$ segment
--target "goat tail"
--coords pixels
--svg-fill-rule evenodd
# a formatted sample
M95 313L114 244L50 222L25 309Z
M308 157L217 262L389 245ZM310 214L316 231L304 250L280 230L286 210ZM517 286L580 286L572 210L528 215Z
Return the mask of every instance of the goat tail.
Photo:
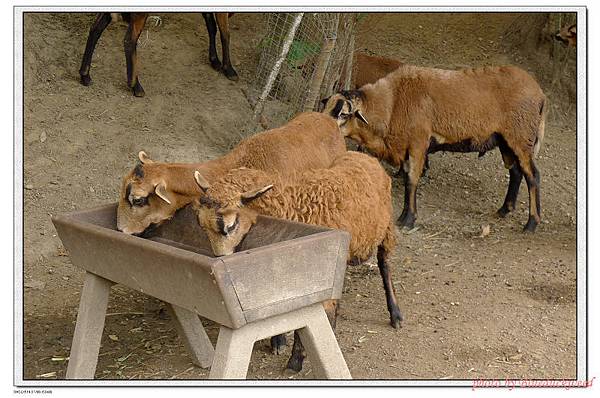
M536 136L534 147L534 158L536 157L539 151L544 137L545 129L545 125L547 113L547 99L544 98L541 102L540 111L540 120Z

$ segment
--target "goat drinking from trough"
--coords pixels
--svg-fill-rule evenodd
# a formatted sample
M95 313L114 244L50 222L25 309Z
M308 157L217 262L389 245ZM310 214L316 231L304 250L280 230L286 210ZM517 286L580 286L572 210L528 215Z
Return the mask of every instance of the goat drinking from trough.
M215 70L223 72L229 80L238 80L238 76L231 64L229 53L229 37L230 39L228 20L232 13L202 13L204 18L209 36L209 58L211 65ZM127 82L128 86L136 97L143 97L145 92L139 80L138 72L137 49L138 40L148 17L148 13L121 13L124 21L129 24L124 39L124 47L127 69ZM93 53L100 36L113 19L111 13L99 13L90 29L79 73L81 83L85 86L91 85L90 69ZM223 64L219 61L216 51L215 39L217 30L217 25L220 32Z
M211 185L199 171L194 172L196 181L204 193L193 205L197 212L199 223L206 232L215 255L222 256L234 253L255 222L258 213L290 220L344 230L351 234L348 261L366 261L376 250L379 269L382 277L391 324L394 328L399 328L402 317L397 301L388 264L388 257L396 243L395 228L392 219L391 180L378 161L368 155L356 152L348 152L337 157L330 168L306 170L285 176L280 174L245 168L234 169ZM302 369L304 354L300 340L295 332L294 348L287 367L297 371ZM325 309L334 328L338 303L326 303Z
M243 140L227 154L219 158L200 163L172 163L154 162L142 151L139 155L139 164L123 177L117 213L117 226L120 231L130 234L142 235L154 226L171 218L177 210L188 204L201 193L193 180L194 170L200 170L209 181L216 179L231 169L244 166L262 170L289 173L304 169L329 167L335 158L346 151L343 138L336 123L329 116L316 112L306 112L298 115L283 126L255 134Z
M524 230L533 232L540 221L540 175L534 161L543 139L546 111L546 97L533 77L521 69L513 66L476 68L454 71L404 65L373 84L368 84L357 90L340 92L329 98L323 111L336 119L343 135L355 140L380 159L401 167L405 180L404 209L398 221L402 226L413 227L416 217L416 191L427 153L439 151L478 152L482 155L496 146L500 149L505 166L510 172L508 191L503 205L497 212L503 217L515 208L520 183L524 175L529 191L529 218Z
M143 151L138 154L140 162L123 178L117 211L117 228L124 233L146 236L157 226L173 217L177 210L189 204L192 200L200 195L200 191L193 179L194 170L200 170L210 182L234 168L244 166L258 169L288 173L298 170L329 167L335 158L346 151L344 140L335 121L326 115L315 112L301 113L283 126L256 134L243 140L231 151L222 157L202 163L165 163L152 161ZM277 354L285 347L285 338L280 336L271 340L273 348Z

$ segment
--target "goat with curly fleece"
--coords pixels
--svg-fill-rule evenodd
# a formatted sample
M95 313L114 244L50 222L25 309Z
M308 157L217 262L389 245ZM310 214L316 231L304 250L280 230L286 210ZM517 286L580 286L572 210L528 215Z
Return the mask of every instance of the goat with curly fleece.
M392 218L391 179L376 159L358 152L348 152L335 159L330 168L307 170L286 175L245 168L233 169L211 185L199 171L195 173L196 181L204 193L193 205L197 213L199 223L206 232L215 255L222 256L234 253L254 224L258 213L270 216L343 230L351 234L348 260L364 261L377 251L378 266L382 277L391 324L395 328L399 328L402 317L397 301L387 260L396 243L395 229ZM304 356L302 346L296 333L294 345L288 368L300 371ZM327 303L325 307L333 327L335 322L336 303Z

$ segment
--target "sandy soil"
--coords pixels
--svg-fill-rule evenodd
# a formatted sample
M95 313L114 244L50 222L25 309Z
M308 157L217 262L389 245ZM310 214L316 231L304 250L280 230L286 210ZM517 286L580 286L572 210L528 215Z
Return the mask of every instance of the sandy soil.
M493 216L503 199L509 179L496 150L479 159L476 154L432 154L431 167L419 190L419 217L416 231L400 233L400 242L392 261L398 297L406 320L398 332L390 327L380 277L375 262L348 269L336 335L354 379L574 378L576 374L576 159L575 104L562 103L551 89L541 60L505 51L501 36L515 14L376 14L361 21L356 47L377 54L396 57L410 63L441 67L513 63L529 70L540 79L553 107L538 163L542 176L541 182L543 222L534 236L520 232L527 218L526 187L522 185L518 211L503 220ZM199 161L219 156L245 136L259 130L244 94L258 61L257 45L263 31L261 14L240 14L233 18L232 56L241 80L234 84L209 68L207 57L207 34L200 14L162 14L163 24L143 32L139 52L146 98L134 98L126 89L122 40L125 28L121 23L109 26L99 43L92 63L92 87L80 86L77 73L93 14L30 14L25 17L24 246L24 374L27 379L64 378L84 272L72 265L50 221L50 215L116 201L121 176L132 167L139 149L165 161ZM96 377L102 379L203 379L209 371L193 367L162 302L118 285L112 290ZM282 374L288 355L272 356L267 340L256 343L248 376L259 379L312 378L310 359L301 374ZM399 215L402 198L400 180L394 180L395 212ZM206 322L210 338L216 342L217 326ZM490 234L481 238L482 227L490 225Z

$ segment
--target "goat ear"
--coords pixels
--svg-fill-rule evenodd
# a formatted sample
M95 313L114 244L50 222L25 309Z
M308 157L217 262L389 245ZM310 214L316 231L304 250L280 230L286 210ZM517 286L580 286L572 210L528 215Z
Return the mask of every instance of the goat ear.
M143 164L147 164L154 163L154 161L149 158L147 154L143 151L141 151L138 153L138 157L141 163Z
M355 116L366 124L368 125L369 124L367 120L362 114L359 109L354 113Z
M327 98L324 98L319 101L318 110L320 113L324 109L330 97L325 97Z
M205 192L210 188L210 184L208 182L200 173L198 170L194 171L194 177L196 182L201 189Z
M166 185L164 182L161 182L155 186L155 194L160 198L169 204L171 204L171 202L168 198L167 196Z
M243 205L245 205L258 198L273 188L273 183L262 188L245 192L241 194L241 201Z
M572 25L572 26L568 28L568 31L571 33L576 34L576 25Z

